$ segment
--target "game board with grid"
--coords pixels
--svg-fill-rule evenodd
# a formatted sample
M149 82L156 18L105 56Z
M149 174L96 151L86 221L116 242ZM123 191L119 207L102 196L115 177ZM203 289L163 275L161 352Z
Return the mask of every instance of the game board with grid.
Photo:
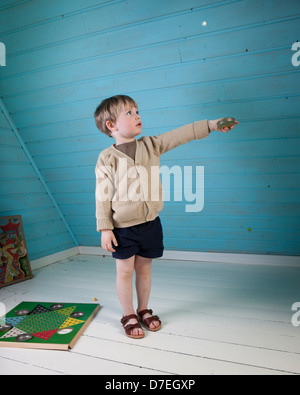
M28 302L23 302L3 317L0 318L0 346L15 347L38 348L47 348L68 349L72 347L100 308L99 304L70 304L66 303L60 304Z

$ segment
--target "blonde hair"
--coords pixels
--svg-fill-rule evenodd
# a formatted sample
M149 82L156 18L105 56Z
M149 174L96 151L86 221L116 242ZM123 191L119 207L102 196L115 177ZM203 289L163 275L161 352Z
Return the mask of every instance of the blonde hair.
M135 101L131 97L124 95L117 95L103 100L97 108L94 114L95 119L97 127L99 130L110 137L112 137L111 132L108 128L106 124L107 121L116 122L121 109L123 105L123 107L129 104L133 106L138 107Z

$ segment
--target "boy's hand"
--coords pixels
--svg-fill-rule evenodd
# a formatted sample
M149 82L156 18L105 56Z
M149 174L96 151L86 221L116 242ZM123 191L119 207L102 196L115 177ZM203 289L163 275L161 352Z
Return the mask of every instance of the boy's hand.
M115 252L115 250L112 245L113 244L115 245L113 246L118 246L118 244L114 234L112 230L102 230L101 233L101 245L103 249L109 252Z
M220 119L214 120L209 120L208 122L210 131L219 131L225 133L234 128L235 126L235 125L239 125L239 122L235 120L234 124L233 123L231 127L225 126L221 129L218 128L218 122L222 120L223 118Z

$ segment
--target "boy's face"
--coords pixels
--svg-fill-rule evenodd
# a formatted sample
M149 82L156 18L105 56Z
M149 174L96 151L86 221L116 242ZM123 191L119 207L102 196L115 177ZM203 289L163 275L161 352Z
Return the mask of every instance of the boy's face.
M121 107L119 115L116 122L112 122L112 135L116 140L118 144L122 141L126 142L133 141L135 137L141 133L142 125L141 118L139 114L138 108L129 104Z

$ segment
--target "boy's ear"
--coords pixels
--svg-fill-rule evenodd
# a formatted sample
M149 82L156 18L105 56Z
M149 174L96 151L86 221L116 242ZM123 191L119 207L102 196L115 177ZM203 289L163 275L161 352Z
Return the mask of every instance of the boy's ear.
M109 120L107 122L106 120L106 125L109 130L111 131L115 131L117 130L116 127L115 123Z

